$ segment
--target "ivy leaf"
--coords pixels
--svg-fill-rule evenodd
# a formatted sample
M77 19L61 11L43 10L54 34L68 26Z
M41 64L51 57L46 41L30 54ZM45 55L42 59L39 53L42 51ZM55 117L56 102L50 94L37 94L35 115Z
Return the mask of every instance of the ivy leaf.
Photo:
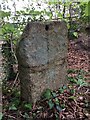
M59 101L58 98L55 98L55 104L58 105L59 105Z
M72 77L68 77L68 80L73 83L77 83L77 80L76 79Z
M72 94L76 93L75 92L75 89L71 89L70 92Z
M30 111L32 108L32 104L30 103L26 104L25 103L25 108L29 109Z
M28 114L25 112L26 113L22 116L25 118L29 119L30 118Z
M44 95L43 93L44 98L49 99L52 97L51 92L50 88L49 90L48 88L44 93Z
M59 87L59 92L61 93L65 92L63 91L68 87L64 86L60 88Z
M48 104L51 110L54 106L54 104L51 99L48 101Z
M73 32L73 34L77 39L78 37L78 33L77 32Z
M16 106L14 105L16 104L12 104L9 108L9 110L17 110Z
M73 73L75 73L77 71L73 69L68 69L67 72L68 74Z
M55 97L58 95L54 92L52 92L52 96Z
M77 82L78 85L82 86L86 86L88 84L86 82L81 79L78 79Z

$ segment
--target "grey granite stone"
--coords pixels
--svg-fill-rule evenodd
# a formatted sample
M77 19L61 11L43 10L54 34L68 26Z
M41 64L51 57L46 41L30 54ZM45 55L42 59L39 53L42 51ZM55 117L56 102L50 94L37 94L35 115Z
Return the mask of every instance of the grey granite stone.
M64 86L67 82L66 77L67 57L67 48L68 44L67 35L67 30L66 23L64 22L56 21L52 21L50 22L32 22L28 23L24 30L20 41L17 46L17 51L16 53L18 61L19 71L19 75L21 86L21 98L29 102L35 102L40 99L40 97L44 90L45 90L48 88L52 90L58 89L58 88L64 84Z

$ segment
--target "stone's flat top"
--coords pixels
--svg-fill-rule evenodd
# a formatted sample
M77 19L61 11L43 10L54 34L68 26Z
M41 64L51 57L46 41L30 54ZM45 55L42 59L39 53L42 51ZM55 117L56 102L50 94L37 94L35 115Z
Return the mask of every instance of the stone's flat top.
M37 21L33 22L29 22L26 26L24 30L26 34L27 33L32 32L33 29L36 33L35 29L39 30L36 32L40 32L42 30L43 32L43 29L45 33L45 31L48 32L53 29L54 29L54 27L58 29L62 28L61 29L61 31L60 29L61 33L65 34L64 33L63 29L66 29L67 31L67 26L65 21L46 21L44 22L40 21ZM24 33L23 31L23 35L25 35ZM37 27L36 28L36 26L37 26ZM25 37L26 36L24 36L24 37Z
M48 24L53 23L51 24L56 23L65 23L63 24L67 23L64 21L52 20L48 21L35 21L27 23L29 24L33 24L37 23L38 24Z

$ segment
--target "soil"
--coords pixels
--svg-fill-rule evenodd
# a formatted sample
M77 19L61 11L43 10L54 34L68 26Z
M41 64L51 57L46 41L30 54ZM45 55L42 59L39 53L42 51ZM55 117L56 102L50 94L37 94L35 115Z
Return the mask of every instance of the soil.
M87 34L81 33L80 32L78 39L70 40L69 39L68 50L68 69L75 70L83 70L85 74L83 74L83 76L88 84L87 86L79 86L75 84L72 85L70 84L67 85L67 89L64 90L63 93L61 93L57 90L55 91L56 95L56 97L50 99L54 104L54 106L51 110L49 104L47 104L51 101L44 99L40 101L38 101L38 103L32 106L32 110L26 111L28 110L23 109L22 105L20 104L18 108L18 110L10 110L9 107L11 104L12 99L18 99L20 98L15 98L15 95L13 91L15 88L15 90L19 89L19 80L17 79L10 81L8 81L5 89L3 93L3 111L4 117L3 115L3 120L43 120L56 120L57 115L58 116L57 120L90 120L90 80L90 46L89 42L90 38ZM69 73L68 76L72 77L76 77L78 73L79 72L72 72L74 73ZM57 100L57 98L61 105L65 105L65 108L62 109L55 101ZM28 118L25 118L25 114L26 116ZM28 117L29 114L29 119ZM18 76L17 77L18 79Z

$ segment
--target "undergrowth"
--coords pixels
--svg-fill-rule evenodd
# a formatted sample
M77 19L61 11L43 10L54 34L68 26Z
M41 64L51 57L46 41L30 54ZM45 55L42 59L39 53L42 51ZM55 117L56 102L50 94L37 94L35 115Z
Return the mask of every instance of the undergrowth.
M16 81L16 83L14 83L15 81L6 82L6 85L4 82L3 89L3 114L0 114L0 119L5 120L44 120L50 119L48 120L73 120L79 120L83 119L84 120L88 120L88 119L90 116L89 109L90 111L90 87L85 80L84 75L87 74L85 71L79 70L74 70L70 69L66 72L68 72L68 76L67 79L69 80L69 84L68 84L65 86L60 87L58 90L54 91L52 91L49 89L46 90L41 97L41 100L39 101L35 104L28 103L24 101L22 103L20 100L20 89L19 80ZM73 73L76 76L72 76Z

